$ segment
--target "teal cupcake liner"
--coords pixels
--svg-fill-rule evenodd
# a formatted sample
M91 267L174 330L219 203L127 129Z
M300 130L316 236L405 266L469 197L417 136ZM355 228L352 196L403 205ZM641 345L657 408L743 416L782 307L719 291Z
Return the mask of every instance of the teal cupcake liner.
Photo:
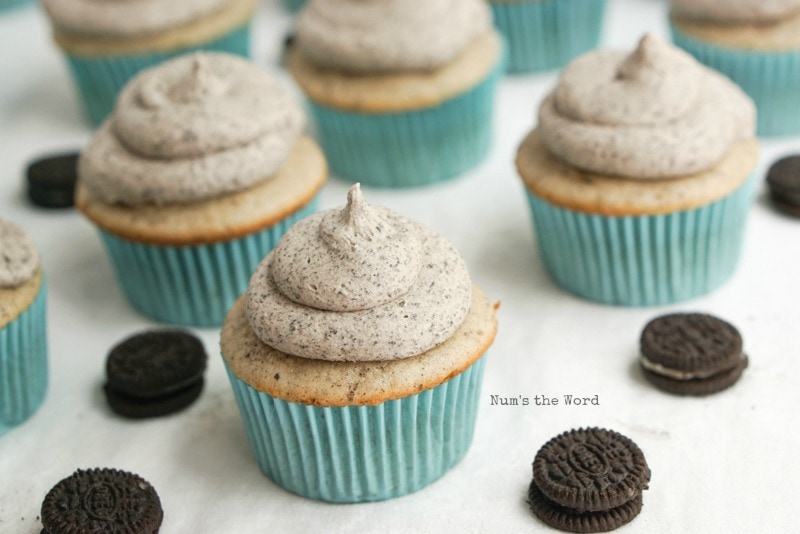
M30 306L15 319L0 329L0 435L28 419L41 406L47 390L48 383L46 308L46 285L43 278L39 292Z
M561 68L574 58L596 47L599 42L606 0L527 0L514 2L490 1L496 27L504 36L508 44L508 72L518 74L537 72Z
M131 241L114 235L102 229L98 229L118 282L131 305L139 312L160 322L194 327L215 327L221 325L229 307L246 290L251 276L257 265L278 242L289 227L302 218L316 211L317 198L285 219L272 226L238 239L194 246L163 246Z
M485 79L472 88L438 105L411 111L391 113L366 113L329 108L311 101L311 109L317 125L320 143L333 173L347 180L377 187L398 188L428 185L455 177L472 168L482 161L491 147L492 135L494 98L497 81L504 63L500 61Z
M307 0L283 0L284 6L291 12L295 13L301 9L305 4Z
M181 55L201 50L225 52L246 57L250 57L250 28L249 24L234 30L218 39L196 46L186 47L164 52L123 55L93 56L81 56L67 54L67 60L88 117L94 126L99 125L113 109L117 95L127 82L140 71Z
M419 490L440 478L466 454L473 436L485 359L485 355L467 369L441 385L411 396L372 406L322 407L288 402L255 390L228 370L230 381L240 410L248 440L261 470L266 476L284 489L307 498L340 503L369 502L397 497Z
M692 38L671 26L673 42L691 54L702 63L725 74L743 89L755 102L757 109L757 132L759 136L771 136L794 135L800 133L800 50L781 52L764 52L741 50L719 46Z
M727 197L696 209L660 215L614 217L581 213L555 206L527 192L540 253L546 270L560 287L581 297L601 303L628 306L651 306L668 304L685 300L710 292L728 279L737 265L743 240L747 216L757 181L753 177Z
M0 0L0 12L34 4L34 0Z

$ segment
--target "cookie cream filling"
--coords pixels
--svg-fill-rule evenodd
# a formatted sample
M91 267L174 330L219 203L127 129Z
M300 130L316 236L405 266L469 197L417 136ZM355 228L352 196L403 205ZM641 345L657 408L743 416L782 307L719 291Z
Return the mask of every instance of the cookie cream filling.
M350 190L346 207L312 215L295 224L257 268L251 280L247 295L247 314L252 331L267 345L294 356L333 361L379 361L399 359L418 355L449 339L467 317L471 302L471 282L465 263L455 248L438 234L385 208L366 204L356 183Z
M154 32L181 25L221 9L236 0L42 0L43 7L58 26L66 30L81 33L126 36L140 35Z
M305 124L302 112L272 76L239 57L218 53L199 53L185 56L142 72L129 82L119 95L113 114L100 128L81 155L79 162L79 178L93 196L106 203L134 206L194 202L246 189L271 177L282 166Z
M654 362L643 355L640 355L640 363L643 368L658 375L677 380L682 380L705 379L733 369L733 367L724 369L688 371L683 371L666 367L664 365ZM744 356L740 355L737 363L744 361Z
M730 0L723 2L716 0L671 0L671 6L676 14L683 16L705 20L711 20L723 23L749 23L753 24L774 22L784 17L792 15L800 11L800 0Z
M15 224L0 218L0 288L11 288L19 286L32 279L40 265L40 258L33 242L27 234Z
M448 62L466 48L469 43L492 29L491 12L484 0L427 0L423 2L411 2L407 0L311 0L296 19L297 44L301 52L312 61L327 68L358 73L395 72L413 70L432 70Z
M646 34L632 53L606 50L590 52L573 61L563 70L558 85L542 102L538 115L541 140L551 153L566 163L589 172L640 179L656 179L683 176L709 169L722 159L736 142L754 137L755 108L751 100L730 80L698 63L691 56L651 34Z

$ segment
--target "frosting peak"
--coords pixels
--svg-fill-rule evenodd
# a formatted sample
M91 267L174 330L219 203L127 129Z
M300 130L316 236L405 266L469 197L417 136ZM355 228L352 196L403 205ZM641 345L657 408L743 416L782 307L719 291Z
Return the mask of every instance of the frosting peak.
M681 176L704 170L718 162L736 141L753 137L755 109L751 100L728 79L701 65L686 53L648 33L631 54L605 50L591 52L576 59L563 70L558 85L543 101L539 111L539 126L542 141L550 152L572 165L591 172L645 179Z
M28 235L16 225L0 217L0 288L16 287L31 279L39 267L40 259L34 244Z
M434 69L444 64L457 55L475 38L491 29L491 14L486 0L427 0L423 2L410 2L406 0L311 0L296 19L297 46L309 59L322 66L344 71L376 73Z
M349 190L347 206L309 216L296 223L254 273L248 292L248 314L253 331L268 345L290 354L315 359L372 361L403 358L420 354L449 338L464 320L471 302L471 283L464 263L457 251L441 237L385 208L366 205L357 183Z
M80 164L81 178L89 190L105 202L132 205L189 202L244 189L268 178L279 169L297 138L304 123L302 112L270 75L242 58L222 53L199 53L183 56L142 72L130 81L120 93L112 116L99 130L82 155Z

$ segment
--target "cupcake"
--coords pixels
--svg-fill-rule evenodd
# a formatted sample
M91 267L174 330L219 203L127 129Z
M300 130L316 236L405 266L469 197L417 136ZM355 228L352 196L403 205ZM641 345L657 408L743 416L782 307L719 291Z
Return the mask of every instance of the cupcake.
M800 0L769 1L757 0L738 0L731 2L720 2L712 0L671 0L670 24L674 42L689 52L703 63L723 73L739 85L754 100L758 110L757 131L759 136L793 135L800 134L800 42Z
M607 50L590 52L573 61L563 70L556 88L545 97L538 112L538 126L521 142L515 162L526 188L541 257L549 274L561 287L581 297L607 304L642 306L667 304L710 292L730 277L738 261L747 213L756 187L751 175L758 158L758 144L754 137L755 110L752 101L730 80L696 62L691 56L651 35L643 37L634 53Z
M288 60L289 70L309 99L321 143L334 174L346 179L380 187L405 187L429 184L457 176L474 167L485 157L491 145L493 103L497 79L504 65L502 40L492 28L490 10L484 0L430 0L422 3L403 0L311 0L296 18L295 44Z
M323 153L313 141L301 134L303 114L272 76L237 56L218 53L199 53L178 58L140 73L122 90L112 116L99 128L79 158L76 206L97 226L121 286L132 306L142 313L161 322L197 326L219 326L229 306L246 287L252 270L291 224L315 210L316 198L328 174Z
M29 5L33 4L33 0L0 0L0 13L20 7Z
M289 11L293 12L297 12L303 7L307 0L283 0L283 4Z
M46 321L46 290L38 253L30 238L19 228L11 222L0 218L0 435L29 418L42 403L47 389L48 379Z
M505 38L508 46L508 72L520 74L549 70L562 67L575 57L596 47L599 41L605 7L605 0L489 0L494 17L495 25Z
M175 2L171 0L130 0L122 1L68 0L42 0L42 4L52 22L54 40L65 55L86 112L92 124L96 126L111 112L117 95L128 80L141 70L182 54L198 50L222 51L248 57L250 53L250 23L256 7L256 0L198 0L190 2Z
M432 231L385 208L365 204L357 184L350 189L346 207L318 213L297 223L256 269L247 292L232 306L221 331L221 350L251 447L263 473L284 489L309 498L335 502L360 502L388 499L416 491L440 477L466 454L473 434L486 352L496 333L495 307L471 281L463 260L453 246Z

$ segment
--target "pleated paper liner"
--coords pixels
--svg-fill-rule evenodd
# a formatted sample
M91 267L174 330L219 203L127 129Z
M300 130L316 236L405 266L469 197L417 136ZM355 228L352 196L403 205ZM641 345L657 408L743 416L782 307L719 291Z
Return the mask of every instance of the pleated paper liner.
M419 490L440 478L466 454L472 440L485 361L485 354L465 371L436 387L408 397L388 401L375 406L323 407L288 402L254 389L227 370L240 411L247 436L259 467L266 476L284 489L307 498L340 503L369 502L397 497Z
M28 419L39 407L43 401L48 387L47 338L46 313L46 284L43 278L39 292L30 306L15 319L0 329L0 435Z
M437 105L412 111L383 113L365 113L326 107L311 101L310 106L319 131L319 139L333 173L347 180L377 187L400 188L426 185L441 182L455 177L478 165L488 153L492 143L493 110L496 85L504 66L504 61L500 61L486 78L474 87Z
M537 72L561 68L577 56L595 48L599 41L605 8L606 0L524 0L515 2L489 2L493 12L495 26L504 36L508 45L508 73L519 74Z
M194 246L165 246L136 242L118 237L100 228L99 232L111 261L118 282L131 305L139 312L160 322L187 326L212 327L221 325L229 307L247 288L251 276L257 265L274 247L289 227L302 218L316 211L318 196L310 203L285 219L260 231L232 240Z
M722 284L732 275L739 260L747 217L756 183L755 176L751 178L728 196L696 209L665 214L616 217L588 214L560 208L527 192L539 249L546 270L559 286L580 297L606 304L629 306L653 306L678 302L708 293Z
M757 132L759 136L776 136L800 134L800 62L800 50L767 52L742 50L724 47L697 40L683 33L676 27L672 25L671 30L674 43L684 49L704 64L723 73L741 87L755 102L757 109Z

